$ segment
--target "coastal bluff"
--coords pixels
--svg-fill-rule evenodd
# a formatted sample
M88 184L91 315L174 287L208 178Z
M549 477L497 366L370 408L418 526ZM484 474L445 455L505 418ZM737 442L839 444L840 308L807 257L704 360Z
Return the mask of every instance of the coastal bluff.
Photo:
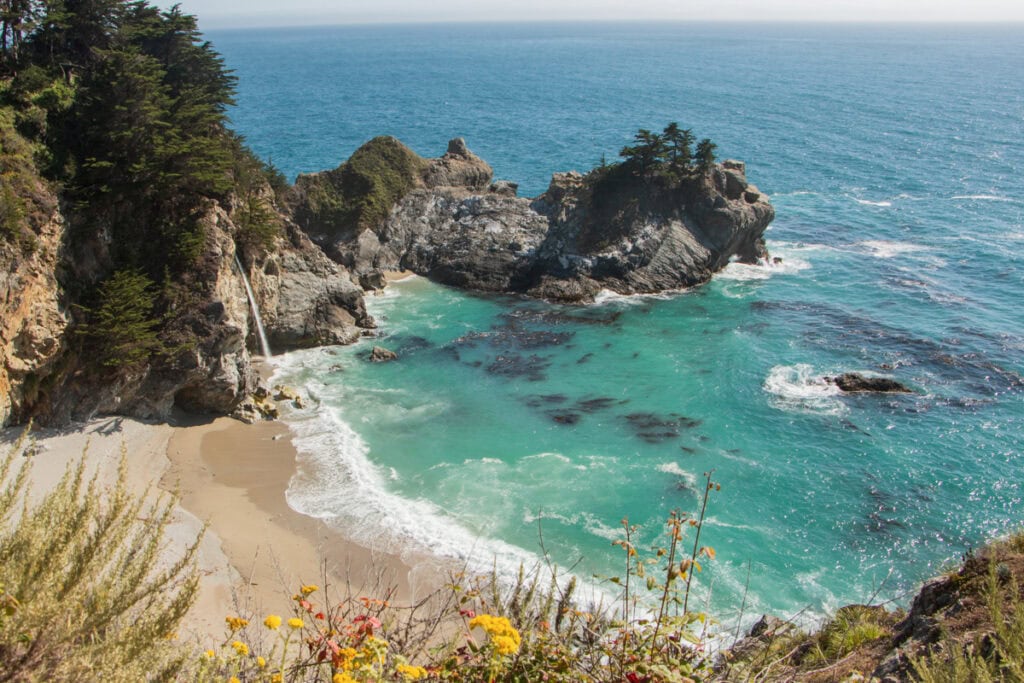
M469 150L463 139L452 139L444 156L426 160L392 137L375 137L335 170L300 175L287 200L293 220L331 257L366 282L382 271L409 270L444 284L485 292L513 292L562 302L589 302L604 288L622 294L653 293L701 284L734 259L751 264L768 257L763 236L775 212L767 197L747 180L743 162L725 160L687 177L668 180L661 176L638 177L622 164L600 167L587 173L555 173L546 192L534 198L518 197L516 183L493 180L492 168Z

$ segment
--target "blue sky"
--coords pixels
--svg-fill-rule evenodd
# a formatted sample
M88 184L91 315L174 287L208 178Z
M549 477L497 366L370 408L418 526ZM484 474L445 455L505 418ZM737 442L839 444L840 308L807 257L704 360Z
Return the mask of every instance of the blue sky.
M279 0L179 0L185 12L198 15L202 28L390 22L394 23L467 21L640 20L793 21L924 21L929 22L1024 21L1024 3L1020 0L518 0L514 2L492 0L294 0L286 5ZM159 0L159 5L170 6L174 0Z

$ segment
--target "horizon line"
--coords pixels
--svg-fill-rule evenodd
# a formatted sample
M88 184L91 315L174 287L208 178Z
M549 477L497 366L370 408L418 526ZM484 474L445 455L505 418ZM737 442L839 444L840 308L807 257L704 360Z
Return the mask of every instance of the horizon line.
M1024 28L1024 19L1001 20L997 19L920 19L916 20L900 19L753 19L693 18L689 19L648 17L644 18L616 19L564 19L560 18L539 20L525 19L459 19L367 20L333 21L324 23L281 23L275 20L275 15L267 15L255 22L230 24L220 22L229 19L234 15L196 15L202 30L205 16L218 25L209 27L215 30L277 29L322 29L356 27L472 25L575 25L598 24L611 25L656 23L663 24L704 24L764 26L768 25L833 26L851 27L856 26L972 27L988 26L1006 28Z

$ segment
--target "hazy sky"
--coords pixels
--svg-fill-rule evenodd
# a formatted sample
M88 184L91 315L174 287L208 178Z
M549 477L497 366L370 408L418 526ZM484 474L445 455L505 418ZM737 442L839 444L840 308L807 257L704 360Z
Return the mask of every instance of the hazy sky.
M303 25L380 22L607 20L628 20L633 19L763 21L995 21L1024 21L1024 3L1020 0L512 0L314 0L297 0L287 3L277 0L180 0L183 10L199 16L202 28L241 26ZM162 7L174 4L174 0L157 0Z

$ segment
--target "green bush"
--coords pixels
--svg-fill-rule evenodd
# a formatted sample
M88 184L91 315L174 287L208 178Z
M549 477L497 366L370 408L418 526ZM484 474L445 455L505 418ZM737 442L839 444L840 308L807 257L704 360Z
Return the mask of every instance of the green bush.
M34 505L26 503L27 475L33 459L20 456L21 441L0 460L0 481L7 482L0 493L0 630L0 681L114 681L173 680L187 657L182 648L174 643L174 633L198 591L198 577L194 561L199 539L183 549L180 558L163 568L155 569L175 502L166 497L150 504L129 492L125 483L125 457L123 452L118 480L112 491L102 490L95 477L86 480L85 456L65 472L58 485Z

